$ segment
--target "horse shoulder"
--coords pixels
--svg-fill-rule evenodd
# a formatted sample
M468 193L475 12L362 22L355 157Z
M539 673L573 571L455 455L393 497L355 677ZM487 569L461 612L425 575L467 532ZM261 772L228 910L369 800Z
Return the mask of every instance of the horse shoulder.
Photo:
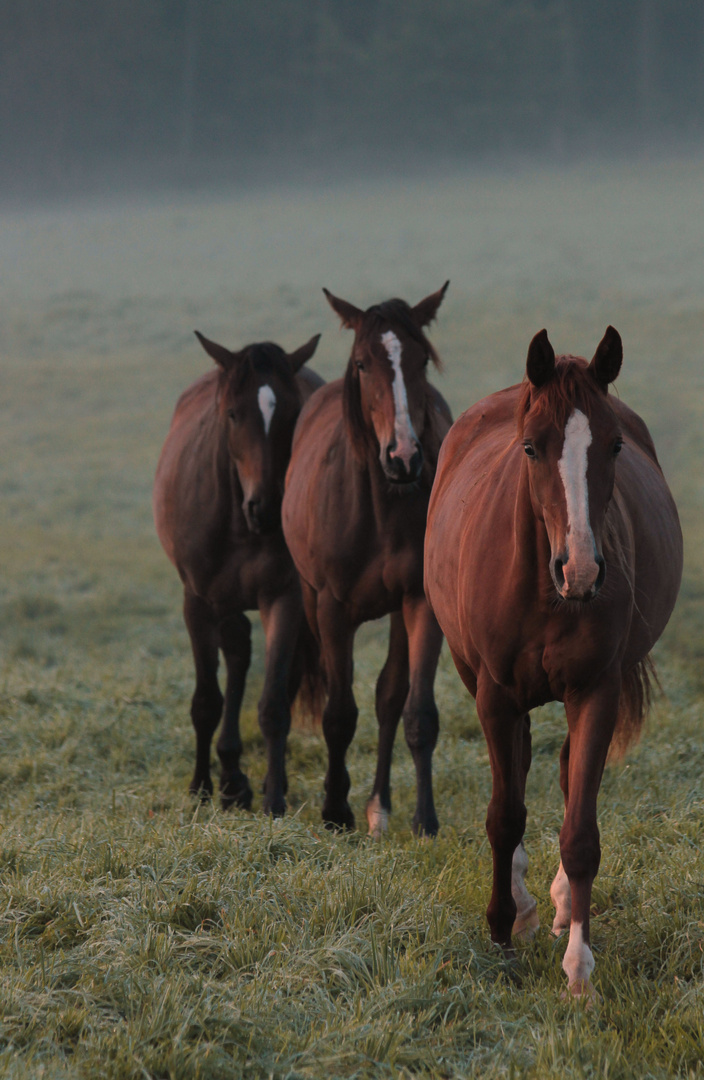
M158 462L153 493L154 517L158 536L170 560L177 566L182 577L212 544L212 536L217 533L219 544L227 515L218 474L218 455L221 449L221 433L216 401L218 372L211 372L200 378L181 395L177 403L171 425Z
M520 459L515 452L516 430L515 412L519 388L513 387L483 399L460 416L451 429L443 445L429 511L426 550L426 590L454 650L469 663L477 605L484 608L482 597L486 594L492 614L491 624L500 616L501 593L512 586L505 573L512 557L513 518L520 471Z
M305 580L314 585L314 578L311 548L319 550L329 530L331 520L339 518L339 514L330 511L330 505L341 498L343 493L341 489L345 462L345 442L342 409L342 379L319 387L303 407L295 429L291 458L287 472L282 514L284 531L289 548L299 571Z

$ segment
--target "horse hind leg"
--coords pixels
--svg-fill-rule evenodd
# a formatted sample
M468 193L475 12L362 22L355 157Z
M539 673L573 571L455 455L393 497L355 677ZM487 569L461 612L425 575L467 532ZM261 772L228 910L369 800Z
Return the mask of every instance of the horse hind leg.
M218 631L212 612L203 600L188 591L184 597L184 619L190 638L195 667L196 684L191 703L191 716L196 738L196 758L195 769L189 790L194 795L198 795L205 800L212 796L213 788L210 772L210 754L212 738L221 718L223 706L223 697L217 680L218 658Z
M219 625L219 639L226 663L227 681L223 722L217 743L217 750L221 767L220 784L221 806L225 810L235 806L242 809L250 809L253 795L247 776L240 768L242 745L239 720L247 673L251 657L251 625L244 613L238 612L222 620Z
M554 936L560 936L563 931L569 929L571 921L571 891L568 878L561 860L558 870L550 888L550 894L555 910L555 915L552 926L552 932ZM569 734L568 734L561 750L560 757L560 785L563 792L566 810L568 798L569 744Z
M259 725L266 744L267 758L267 770L264 786L263 810L276 816L282 816L286 809L287 779L285 765L286 744L291 722L290 698L292 686L292 667L303 614L299 595L297 591L279 597L275 602L261 611L266 637L266 652L264 685L259 704Z
M432 780L432 758L439 731L439 718L434 696L434 681L443 640L442 632L425 599L415 597L404 600L403 616L408 636L410 685L403 711L404 729L407 743L412 755L416 771L416 808L412 824L413 830L417 835L431 837L437 834L439 826L434 804Z
M387 831L389 815L391 811L390 772L395 735L409 688L408 638L401 611L391 613L388 656L376 685L376 711L379 728L379 735L376 774L371 795L366 808L366 813L370 834L377 838Z
M522 841L514 851L512 863L512 895L516 905L517 911L512 930L512 936L525 941L533 937L540 925L537 910L537 902L527 889L525 883L525 878L528 867L528 858ZM526 713L524 720L521 767L521 797L525 802L525 787L532 759L532 740L530 728L530 716Z
M533 937L540 925L537 910L537 901L529 892L525 884L525 878L528 867L528 857L522 842L515 849L512 861L511 891L516 907L516 915L512 929L512 937L526 941Z

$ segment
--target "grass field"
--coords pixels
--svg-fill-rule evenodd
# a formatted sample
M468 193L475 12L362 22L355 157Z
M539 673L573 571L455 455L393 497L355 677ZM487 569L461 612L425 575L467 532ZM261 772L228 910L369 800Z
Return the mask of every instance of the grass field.
M682 162L558 173L482 174L322 189L0 213L2 264L0 518L0 1075L12 1077L548 1077L704 1077L704 733L704 348L704 163ZM474 709L444 652L437 687L442 729L434 766L441 837L426 844L411 836L414 769L400 736L394 766L394 816L387 840L331 836L319 825L325 754L320 734L295 731L290 740L290 813L285 821L195 806L186 795L194 748L188 709L193 680L177 579L154 537L149 500L154 466L176 396L208 363L190 334L194 327L233 346L270 336L289 349L323 330L315 367L328 378L340 371L350 344L321 297L321 284L362 306L398 293L414 303L449 277L452 285L433 336L447 368L439 383L456 413L481 396L521 378L528 340L545 325L557 350L591 354L609 321L621 331L626 357L618 391L648 420L680 508L685 532L686 568L681 601L656 656L664 689L637 749L605 773L600 804L603 862L595 887L592 932L599 1002L591 1010L562 999L564 942L551 939L548 887L557 867L561 808L556 759L565 731L561 708L545 707L534 716L534 761L528 784L529 888L538 897L542 929L511 965L491 945L485 920L491 862L483 826L490 785L488 758ZM373 691L385 629L383 622L360 631L355 664L360 723L350 757L351 801L360 822L374 769ZM256 720L263 642L258 628L243 718L246 766L256 790L265 770Z

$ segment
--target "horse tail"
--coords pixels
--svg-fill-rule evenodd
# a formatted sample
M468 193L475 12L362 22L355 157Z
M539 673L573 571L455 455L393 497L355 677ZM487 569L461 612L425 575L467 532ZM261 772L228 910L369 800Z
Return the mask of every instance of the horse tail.
M649 653L631 669L624 677L621 691L617 721L609 752L609 760L614 761L622 759L628 748L638 742L644 722L651 706L654 690L661 691L661 687L652 657Z
M294 725L299 729L318 728L322 722L322 714L326 696L326 683L324 670L321 662L320 645L304 617L301 624L293 664L293 671L297 690L294 702L293 717Z

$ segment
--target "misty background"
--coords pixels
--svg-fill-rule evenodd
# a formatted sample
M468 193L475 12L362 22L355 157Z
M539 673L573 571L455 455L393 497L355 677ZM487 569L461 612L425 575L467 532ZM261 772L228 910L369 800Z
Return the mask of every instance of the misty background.
M529 340L545 326L556 351L591 356L609 323L621 332L626 356L616 391L647 420L680 509L686 540L685 588L668 639L678 657L704 660L704 154L704 1L692 0L288 0L128 0L99 4L78 0L0 0L0 615L0 657L58 664L75 648L107 643L133 657L135 643L187 661L178 582L155 537L150 498L155 466L178 395L211 364L192 335L196 329L232 348L272 339L289 351L322 332L312 366L327 380L341 375L352 343L323 299L322 285L362 308L396 295L413 304L451 279L432 337L445 371L433 377L456 415L483 396L522 379Z
M704 131L704 5L701 0L336 0L127 0L100 4L87 0L4 0L0 5L0 182L5 195L27 196L127 186L268 182L329 177L363 169L383 174L403 167L430 172L439 161L520 158L566 161L593 156L667 153L674 147L699 149Z

